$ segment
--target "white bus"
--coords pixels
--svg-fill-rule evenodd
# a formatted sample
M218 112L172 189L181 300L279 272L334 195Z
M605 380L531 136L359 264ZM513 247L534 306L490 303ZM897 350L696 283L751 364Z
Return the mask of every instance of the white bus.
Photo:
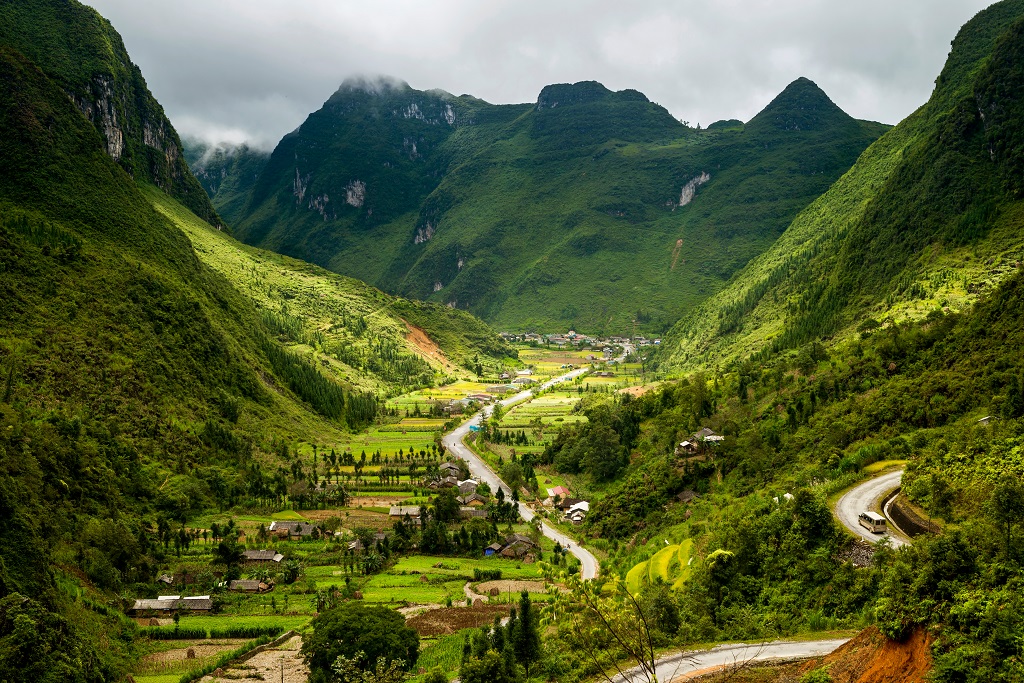
M866 511L859 514L859 524L873 533L885 533L887 529L886 520L883 516L871 511Z

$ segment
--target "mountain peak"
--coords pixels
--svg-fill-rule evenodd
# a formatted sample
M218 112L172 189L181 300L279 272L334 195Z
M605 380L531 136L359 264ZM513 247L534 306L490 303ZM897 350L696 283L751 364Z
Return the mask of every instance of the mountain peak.
M384 75L370 76L357 76L346 78L338 89L338 93L361 92L371 95L380 95L411 90L411 86L403 80Z
M762 131L810 131L823 130L835 125L854 120L833 102L824 91L808 78L800 77L791 83L747 124L747 130Z
M582 81L572 84L553 84L544 87L538 96L536 109L551 109L562 106L585 104L611 99L618 101L632 101L649 102L648 98L638 91L629 89L616 92L611 91L602 84L596 81Z

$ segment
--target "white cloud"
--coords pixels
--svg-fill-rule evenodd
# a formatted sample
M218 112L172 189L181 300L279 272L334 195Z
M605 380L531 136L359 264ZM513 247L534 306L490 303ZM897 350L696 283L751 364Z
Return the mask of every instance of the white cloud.
M321 105L346 77L356 74L389 74L421 89L438 88L499 103L532 101L546 83L597 80L614 89L636 88L680 118L705 124L724 118L749 119L795 78L803 75L817 82L837 104L856 117L895 123L926 101L958 28L987 4L986 0L863 0L854 3L831 0L641 0L629 3L607 0L488 0L373 0L305 0L300 4L275 0L182 0L160 4L131 0L92 0L92 5L114 23L152 89L182 134L244 136L260 145L271 145Z

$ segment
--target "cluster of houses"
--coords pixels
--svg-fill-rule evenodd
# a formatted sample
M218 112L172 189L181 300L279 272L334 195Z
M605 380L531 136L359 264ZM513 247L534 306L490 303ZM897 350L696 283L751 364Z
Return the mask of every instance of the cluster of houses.
M560 348L564 348L568 346L598 348L605 345L610 349L612 345L621 345L635 341L638 344L643 345L660 344L661 339L649 340L643 337L639 337L632 340L628 337L617 336L602 338L581 334L571 329L564 333L545 335L534 333L514 333L504 332L498 333L502 338L511 343L519 342L551 345Z
M476 492L480 483L472 478L460 480L461 470L457 464L449 461L441 464L439 468L439 477L429 482L427 488L437 491L445 489L458 489L458 494L456 498L460 505L460 517L464 519L481 518L485 520L488 516L488 512L485 508L489 500ZM407 517L412 520L418 521L421 515L419 506L390 506L389 517L394 521L402 520Z
M717 434L709 428L702 428L688 439L683 441L676 447L675 452L676 456L689 456L704 455L710 452L713 447L723 442L725 437Z
M496 556L524 561L528 563L535 561L540 551L540 546L527 536L522 534L514 533L505 538L503 542L496 542L484 548L484 555L489 557Z
M544 501L544 505L561 511L565 519L576 525L582 524L589 510L589 502L584 500L571 497L571 493L569 489L560 485L555 487L547 489L548 498Z

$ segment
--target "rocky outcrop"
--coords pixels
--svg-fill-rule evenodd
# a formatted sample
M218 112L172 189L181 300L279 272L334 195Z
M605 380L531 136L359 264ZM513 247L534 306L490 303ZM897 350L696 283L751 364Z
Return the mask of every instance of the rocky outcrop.
M180 138L146 84L140 70L131 60L120 36L109 23L92 9L74 0L60 0L48 3L7 3L5 19L0 28L0 42L22 53L59 86L102 136L107 154L135 179L156 185L215 226L221 222L208 197L185 163ZM48 26L47 42L36 40L26 26Z

